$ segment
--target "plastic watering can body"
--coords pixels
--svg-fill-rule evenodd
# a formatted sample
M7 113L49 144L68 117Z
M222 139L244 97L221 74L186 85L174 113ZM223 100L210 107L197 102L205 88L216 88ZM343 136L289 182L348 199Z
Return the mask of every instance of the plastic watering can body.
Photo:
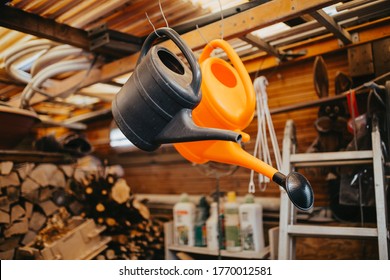
M210 42L206 45L199 59L201 72L203 77L201 86L202 94L202 99L200 103L193 111L193 119L196 124L200 126L227 129L238 132L243 136L242 140L245 142L249 141L249 135L240 131L247 127L253 119L255 107L255 92L250 78L241 60L231 46L224 40L217 39ZM236 143L225 143L222 141L203 141L201 142L192 142L175 144L175 147L184 157L192 162L201 164L210 161L215 161L243 166L253 169L259 166L250 164L253 160L248 161L248 156L253 157L241 149L241 146ZM214 48L220 48L226 53L232 64L222 59L215 57L209 57Z
M233 141L241 140L241 135L233 131L200 127L194 124L192 117L192 111L199 103L201 99L200 91L201 75L199 65L192 52L173 29L167 28L161 28L150 34L144 42L135 70L129 79L116 96L112 104L112 113L119 128L132 143L139 148L146 151L152 151L158 148L162 143L172 143L213 139ZM180 48L190 67L186 66L174 53L161 46L152 46L152 44L160 35L164 35L171 39Z
M249 141L249 135L240 131L247 127L253 119L255 108L256 98L252 82L241 60L228 43L222 40L214 40L207 44L202 53L199 60L203 78L201 88L203 96L201 102L193 111L193 118L195 123L200 126L227 129L241 133L243 142ZM306 210L310 209L314 202L312 189L308 181L301 174L294 172L286 176L281 173L276 169L243 150L239 143L214 140L197 142L179 143L174 145L178 152L189 161L200 164L213 161L241 166L253 170L266 176L283 187L287 192L290 198L299 209ZM210 56L212 49L218 47L223 49L232 63L230 64L222 59Z

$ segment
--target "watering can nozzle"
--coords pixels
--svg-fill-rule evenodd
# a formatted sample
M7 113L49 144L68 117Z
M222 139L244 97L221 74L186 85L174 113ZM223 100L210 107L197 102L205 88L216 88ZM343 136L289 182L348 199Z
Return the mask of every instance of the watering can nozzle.
M177 113L172 120L156 137L156 142L160 144L167 143L190 142L194 141L209 140L219 140L230 141L239 143L242 137L241 134L228 130L219 129L202 127L197 126L193 121L191 115L192 110L188 109L183 109Z
M283 187L287 193L291 201L298 209L306 211L311 209L313 207L314 199L313 191L311 186L309 182L302 174L295 172L290 172L287 176L277 171L272 178L273 181Z

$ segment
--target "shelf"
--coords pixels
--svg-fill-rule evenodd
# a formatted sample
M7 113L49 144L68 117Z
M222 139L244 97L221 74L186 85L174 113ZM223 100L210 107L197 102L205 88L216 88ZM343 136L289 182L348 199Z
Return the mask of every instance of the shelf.
M373 152L370 150L364 150L360 151L350 151L332 152L314 153L310 153L290 154L290 163L297 167L302 167L325 166L339 165L364 164L372 164L373 160Z
M1 161L24 162L44 163L48 163L67 164L76 162L75 158L68 154L36 151L22 150L0 150L0 155Z
M168 222L164 224L165 244L165 259L177 259L176 252L182 252L192 254L212 256L216 257L220 255L219 254L218 250L210 250L206 247L197 247L191 246L177 245L173 244L173 222ZM221 256L223 257L239 259L268 259L270 255L270 247L268 246L262 250L258 253L249 251L233 252L229 252L225 250L221 250Z
M269 253L269 248L265 247L261 252L257 253L248 251L234 252L230 252L225 250L221 250L221 255L222 257L226 257L244 259L264 259L268 257ZM172 251L183 252L203 255L218 256L218 250L209 250L208 248L202 247L198 247L178 245L170 245L169 244L168 249Z
M344 237L348 237L363 238L361 237L373 238L378 237L378 232L377 228L350 227L321 226L294 225L289 225L287 228L288 233L295 236L305 236L328 237L338 237L342 238Z

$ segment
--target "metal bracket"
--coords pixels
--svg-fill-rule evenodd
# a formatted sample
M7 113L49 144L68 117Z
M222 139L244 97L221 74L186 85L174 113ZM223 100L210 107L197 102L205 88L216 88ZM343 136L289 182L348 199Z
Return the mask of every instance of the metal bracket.
M104 45L109 43L110 40L107 27L105 23L96 26L87 30L87 34L90 41L89 42L89 50L92 51Z
M356 32L351 34L351 39L353 44L359 43L360 41L359 33ZM339 47L343 47L345 46L344 42L343 42L339 39L338 38L338 43Z
M298 57L305 56L307 54L307 50L302 50L297 52L293 52L290 50L285 52L280 52L280 54L282 57L283 58L279 61L289 61L294 59Z

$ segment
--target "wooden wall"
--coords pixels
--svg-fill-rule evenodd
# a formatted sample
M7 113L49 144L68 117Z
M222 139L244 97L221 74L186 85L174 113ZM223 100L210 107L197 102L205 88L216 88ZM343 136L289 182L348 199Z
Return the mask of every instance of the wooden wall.
M125 177L132 189L136 193L165 194L178 194L185 192L192 194L209 194L216 190L216 179L205 175L198 166L193 165L181 157L172 146L165 146L155 152L149 153L141 151L137 151L124 154L117 154L109 148L108 143L110 120L99 121L89 125L88 137L94 146L96 155L106 160L111 164L121 164L125 170ZM297 63L290 63L264 72L260 71L256 75L265 75L269 82L269 86L267 89L270 109L317 99L313 84L313 58ZM293 119L297 127L298 146L299 152L304 152L315 138L316 134L313 124L316 118L318 108L310 108L286 113L273 114L273 120L280 148L281 148L284 126L287 119ZM220 186L221 190L229 191L234 190L240 195L247 193L250 171L240 167L234 174L220 179ZM330 95L334 95L334 78L338 70L348 73L348 60L346 50L324 56L328 69L330 84ZM324 178L317 178L308 176L311 181L315 192L315 206L321 206L327 203L327 191L324 187ZM273 197L279 197L279 188L272 182L264 192L256 191L256 196ZM251 135L251 142L246 145L246 149L252 153L255 140L256 124L255 119L245 131Z

